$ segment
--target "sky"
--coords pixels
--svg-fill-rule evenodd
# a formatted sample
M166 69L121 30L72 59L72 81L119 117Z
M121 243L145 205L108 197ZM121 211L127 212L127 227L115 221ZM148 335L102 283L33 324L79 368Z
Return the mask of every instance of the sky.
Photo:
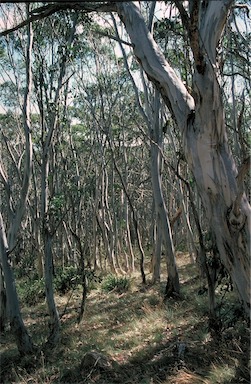
M11 11L11 7L13 10L13 6L10 7L6 4L0 4L0 31L10 27L14 25L21 20L20 18L22 14L19 6L15 12ZM161 19L166 16L166 17L170 17L171 9L170 5L168 7L161 1L157 1L155 11L155 19ZM242 32L248 27L251 32L251 21L247 19L247 25L241 18L237 18L239 31ZM118 57L122 57L121 51L117 43L115 46L115 52ZM7 77L2 70L1 72L0 79L0 83L6 80ZM99 16L100 24L104 23L104 18ZM4 110L2 105L0 103L0 113L3 113ZM128 52L130 48L124 45L124 49ZM138 86L140 86L139 79L135 78ZM126 38L124 34L122 37ZM140 3L139 1L135 3ZM173 9L172 12L173 15Z

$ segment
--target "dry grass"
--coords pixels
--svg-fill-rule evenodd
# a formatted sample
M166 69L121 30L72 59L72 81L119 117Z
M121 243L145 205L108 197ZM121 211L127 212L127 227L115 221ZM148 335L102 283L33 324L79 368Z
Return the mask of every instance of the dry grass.
M244 320L238 319L232 327L225 327L219 335L212 336L208 330L207 305L207 295L197 296L201 282L195 266L191 264L189 256L184 254L178 256L178 262L182 285L182 296L179 300L170 299L164 303L161 295L165 284L142 287L139 276L133 276L130 290L122 294L112 292L108 294L99 289L92 290L88 296L86 311L82 322L78 325L76 321L81 292L75 291L69 301L69 295L57 297L57 303L60 313L66 312L62 318L62 336L60 344L53 351L41 352L36 356L19 358L12 335L7 332L1 337L1 383L35 383L55 383L138 384L234 384L249 383L248 355L249 343L247 325ZM24 319L29 330L33 335L35 343L42 344L47 335L46 308L45 303L41 303L34 307L23 308ZM91 350L98 351L111 359L114 364L112 369L101 369L98 364L88 367L81 365L84 355ZM234 297L230 297L235 306Z

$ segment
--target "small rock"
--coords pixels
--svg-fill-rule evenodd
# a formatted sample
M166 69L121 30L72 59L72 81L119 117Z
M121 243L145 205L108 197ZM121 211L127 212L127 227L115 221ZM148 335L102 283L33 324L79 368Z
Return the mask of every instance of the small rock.
M115 362L110 358L99 352L95 351L90 351L85 354L81 363L81 368L84 369L89 368L87 369L94 368L106 370L111 370L115 368Z

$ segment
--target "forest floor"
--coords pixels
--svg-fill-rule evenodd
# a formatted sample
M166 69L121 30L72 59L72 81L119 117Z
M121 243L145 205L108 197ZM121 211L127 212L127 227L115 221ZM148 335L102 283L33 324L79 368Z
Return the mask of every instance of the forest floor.
M207 311L208 305L207 293L202 290L202 283L197 267L192 263L188 254L179 254L177 259L181 283L181 297L163 302L164 283L142 286L139 275L132 276L130 287L126 292L120 293L113 291L108 293L103 291L99 284L88 294L85 313L82 321L78 324L77 319L81 293L79 289L61 296L57 295L56 300L59 312L62 316L61 341L55 349L48 351L41 351L35 356L19 356L13 337L8 330L1 336L0 383L45 383L49 384L64 383L73 384L77 383L116 384L233 384L250 383L249 370L249 325L239 313L236 298L232 291L224 297L224 304L219 306L221 321L221 327L213 332L209 332ZM46 305L44 300L37 304L22 307L24 321L36 344L41 345L48 335ZM150 280L150 273L146 276Z

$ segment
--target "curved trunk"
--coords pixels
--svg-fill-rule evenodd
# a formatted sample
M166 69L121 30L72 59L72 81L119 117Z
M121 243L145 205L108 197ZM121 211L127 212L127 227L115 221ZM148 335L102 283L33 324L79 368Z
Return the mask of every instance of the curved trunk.
M137 215L134 208L130 197L123 177L118 167L117 163L115 159L113 145L110 139L109 141L110 148L112 152L112 154L113 164L121 182L123 189L127 198L128 203L130 207L132 214L132 219L137 243L140 254L140 270L143 284L146 284L146 277L144 267L145 259L145 255L144 250L142 244L141 237L139 229Z
M135 56L149 78L157 87L183 135L186 158L193 173L199 190L211 229L215 236L220 257L223 263L228 270L238 290L240 298L243 303L246 312L250 317L250 265L249 261L250 239L250 206L243 191L242 183L243 179L242 175L237 176L236 167L227 143L222 99L216 73L217 66L216 49L222 35L232 0L228 0L205 2L191 2L190 17L179 0L174 1L180 12L183 24L188 31L191 47L193 52L195 69L194 84L195 100L188 92L185 86L166 60L147 28L139 9L135 3L129 2L116 3L117 11L126 28L132 42Z
M250 239L250 226L248 222L250 217L250 207L245 196L237 182L238 173L226 139L224 114L220 90L215 74L208 63L203 74L195 74L194 79L194 84L199 95L199 99L193 116L190 120L184 133L184 146L187 160L195 178L196 182L210 226L215 237L220 257L231 276L233 281L237 288L247 314L249 312L250 278L250 268L248 239Z
M53 279L53 266L52 243L53 236L55 231L52 224L51 226L52 218L49 209L48 177L49 173L49 161L48 157L47 150L44 149L44 153L42 165L41 184L41 205L42 227L42 235L44 250L44 266L45 288L46 298L49 316L50 316L49 323L49 334L48 339L46 343L50 346L55 346L59 338L60 321L55 302L54 298Z

